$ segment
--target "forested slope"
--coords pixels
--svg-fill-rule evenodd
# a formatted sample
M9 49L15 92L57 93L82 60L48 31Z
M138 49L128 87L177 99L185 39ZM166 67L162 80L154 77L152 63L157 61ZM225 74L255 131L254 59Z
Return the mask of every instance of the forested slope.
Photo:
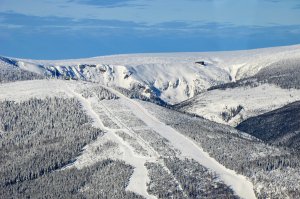
M248 119L243 122L237 126L237 129L241 130L250 134L260 139L272 144L277 144L295 149L300 150L300 124L299 120L300 116L300 101L289 104L283 107L267 113L254 117Z

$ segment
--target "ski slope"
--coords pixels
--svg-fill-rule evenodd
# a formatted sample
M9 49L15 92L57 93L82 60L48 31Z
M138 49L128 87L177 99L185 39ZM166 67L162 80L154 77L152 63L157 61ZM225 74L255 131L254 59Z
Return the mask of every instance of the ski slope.
M150 161L155 161L155 159L151 157L145 157L134 153L134 149L114 133L118 130L108 128L104 126L101 120L97 114L92 107L92 103L102 103L96 99L90 101L81 96L80 94L74 91L76 89L76 85L66 85L70 93L80 101L83 107L88 114L93 120L94 126L99 128L105 131L107 133L102 137L98 138L95 142L85 148L83 153L72 166L79 168L85 167L94 164L98 161L108 158L117 159L122 160L134 167L134 171L131 177L128 185L126 190L134 192L140 195L150 199L155 199L156 197L148 194L147 189L147 184L149 181L148 172L144 164ZM119 150L114 151L106 156L100 155L102 156L96 155L92 152L94 147L101 147L105 141L111 141L117 143L119 147ZM120 123L117 124L126 128L124 129L119 129L123 131L127 131L126 126ZM115 117L110 119L116 121Z
M193 159L217 174L220 178L222 180L228 185L242 198L247 198L251 199L256 198L255 194L253 190L253 186L251 182L245 177L237 174L233 171L225 167L212 158L201 148L188 138L186 137L169 126L168 126L161 122L153 116L144 108L137 102L123 96L119 93L112 91L118 94L121 98L123 104L130 108L133 113L139 118L143 121L151 128L162 136L169 140L174 147L180 150L183 155Z

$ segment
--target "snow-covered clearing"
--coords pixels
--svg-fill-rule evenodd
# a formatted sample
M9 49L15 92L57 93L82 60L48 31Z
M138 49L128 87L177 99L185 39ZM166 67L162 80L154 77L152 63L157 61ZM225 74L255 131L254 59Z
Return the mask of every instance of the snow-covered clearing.
M65 84L64 81L58 80L32 80L30 81L22 81L10 83L0 84L0 100L8 100L21 101L36 97L37 98L55 97L53 96L61 97L71 97L68 92L66 92Z
M205 118L219 123L228 124L232 126L235 126L244 120L250 117L256 116L276 109L293 102L300 100L300 90L294 89L283 89L277 86L268 84L264 84L257 87L249 87L237 88L222 90L212 90L201 94L189 100L188 101L188 105L182 108L182 110L202 116ZM238 114L227 122L222 119L221 112L230 112L230 108L236 109L240 104L243 108Z

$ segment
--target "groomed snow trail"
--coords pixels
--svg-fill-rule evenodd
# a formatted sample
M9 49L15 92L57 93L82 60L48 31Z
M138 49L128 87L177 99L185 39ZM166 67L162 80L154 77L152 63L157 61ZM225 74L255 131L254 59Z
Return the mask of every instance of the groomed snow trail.
M203 151L203 149L196 144L191 140L174 129L168 126L161 122L147 111L145 108L136 101L133 100L126 97L120 93L109 88L107 88L119 96L122 103L130 109L136 116L147 124L147 126L151 128L159 134L169 140L172 145L181 151L184 156L191 158L195 160L205 167L216 173L224 183L231 187L236 194L242 198L247 199L255 199L256 197L253 188L253 184L244 176L237 174L235 171L228 169L224 166L211 157L210 157L208 153Z
M83 97L79 94L75 92L71 87L69 90L81 103L84 109L87 113L93 120L93 125L105 131L106 133L104 136L92 143L90 147L94 145L101 144L102 138L105 137L105 139L111 140L117 143L120 147L122 154L118 155L115 159L120 159L133 166L134 167L134 171L131 177L128 185L126 188L127 191L131 191L136 193L148 199L156 199L156 197L148 194L147 189L147 184L150 180L149 181L148 171L144 164L148 161L155 161L155 158L151 158L142 156L135 154L133 148L129 144L125 142L118 136L115 133L116 130L105 127L102 122L98 115L92 108L91 102ZM101 157L96 157L92 155L88 145L84 151L82 155L78 157L78 160L74 164L75 167L79 168L90 165L97 162L97 161L101 160ZM127 129L121 129L125 131L129 129ZM124 126L123 124L120 125Z

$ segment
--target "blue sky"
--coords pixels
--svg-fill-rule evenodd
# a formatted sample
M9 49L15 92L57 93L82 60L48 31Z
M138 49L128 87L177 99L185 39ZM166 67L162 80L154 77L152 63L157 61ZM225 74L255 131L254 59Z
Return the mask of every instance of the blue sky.
M156 52L182 52L234 50L296 44L300 44L300 2L296 0L96 0L0 0L0 54L13 57L41 59L58 59L88 57L113 54Z

